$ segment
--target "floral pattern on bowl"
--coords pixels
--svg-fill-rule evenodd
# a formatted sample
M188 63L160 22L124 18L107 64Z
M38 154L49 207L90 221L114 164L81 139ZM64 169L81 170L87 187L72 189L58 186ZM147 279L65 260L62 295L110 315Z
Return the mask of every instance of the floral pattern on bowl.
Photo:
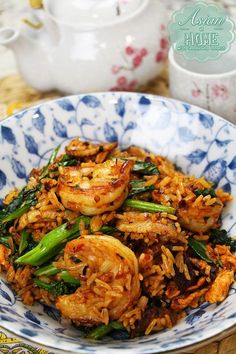
M92 141L118 141L122 148L134 144L168 157L187 173L199 176L203 174L217 186L236 196L236 126L211 113L185 103L165 98L141 94L111 92L106 93L83 95L61 98L21 112L1 123L0 128L0 195L1 199L14 186L23 186L31 169L45 163L54 147L60 144L64 145L70 139L76 136ZM0 281L0 314L1 326L12 331L17 335L48 346L75 353L127 353L131 354L160 353L194 344L218 334L236 323L236 286L232 288L228 297L222 304L216 305L202 304L200 308L190 311L187 317L173 328L150 336L118 341L107 338L100 342L91 342L82 337L77 329L65 326L57 310L45 305L36 304L32 307L25 306L10 288L3 277ZM227 229L232 236L236 234L236 218L235 214L236 202L232 201L223 214L223 227Z

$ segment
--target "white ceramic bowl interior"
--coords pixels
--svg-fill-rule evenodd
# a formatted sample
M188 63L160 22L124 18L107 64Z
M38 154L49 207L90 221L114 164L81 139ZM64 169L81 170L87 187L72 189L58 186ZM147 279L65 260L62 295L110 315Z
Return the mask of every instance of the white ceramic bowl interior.
M1 199L11 188L23 186L31 169L40 165L45 164L53 148L60 144L65 145L68 140L76 136L91 141L118 141L121 147L128 147L131 143L168 157L187 173L198 176L203 175L220 187L236 196L236 126L211 113L185 103L165 98L142 94L120 93L101 93L68 97L45 103L21 112L2 122L0 126L0 194ZM60 319L58 311L47 306L37 304L32 307L25 306L13 292L3 277L0 283L0 318L2 327L37 343L75 353L125 353L129 354L160 353L194 344L218 334L236 323L236 287L232 288L229 296L223 303L211 305L205 303L201 307L189 312L188 316L172 329L148 336L127 340L118 341L107 338L99 342L92 342L83 338L78 330L72 327L67 328ZM236 204L234 200L228 206L223 215L223 227L227 229L230 235L236 235Z

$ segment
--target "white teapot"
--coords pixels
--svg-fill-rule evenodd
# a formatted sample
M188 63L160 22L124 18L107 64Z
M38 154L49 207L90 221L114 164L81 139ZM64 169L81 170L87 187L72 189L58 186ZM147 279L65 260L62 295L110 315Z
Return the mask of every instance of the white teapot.
M166 27L168 18L166 13L159 0L43 0L43 8L32 11L30 19L24 19L19 27L13 28L0 28L0 44L8 46L14 50L20 72L28 84L40 91L55 89L68 94L83 92L114 90L135 90L139 85L144 83L156 76L162 71L168 48L167 31Z

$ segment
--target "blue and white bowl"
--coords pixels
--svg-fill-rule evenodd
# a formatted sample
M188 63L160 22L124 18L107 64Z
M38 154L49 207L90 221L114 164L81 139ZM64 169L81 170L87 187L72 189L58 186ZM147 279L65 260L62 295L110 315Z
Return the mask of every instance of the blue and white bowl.
M197 176L204 175L218 186L236 197L236 126L211 113L190 105L166 98L134 93L99 93L101 94L81 95L58 99L21 112L2 122L0 128L0 199L15 186L23 186L31 169L45 163L53 149L60 144L64 144L70 139L77 136L90 141L103 141L112 142L118 140L120 146L125 147L134 144L165 156L173 161L187 173ZM194 344L218 334L236 324L236 286L232 288L228 297L223 303L211 305L205 303L200 308L193 310L175 327L150 336L127 340L117 341L107 338L100 342L91 342L83 338L75 328L67 328L60 320L60 315L55 309L37 304L32 307L24 306L5 280L0 280L0 325L20 336L44 345L75 353L117 353L128 354L161 353ZM232 201L223 213L223 227L228 230L231 236L236 235L236 202Z

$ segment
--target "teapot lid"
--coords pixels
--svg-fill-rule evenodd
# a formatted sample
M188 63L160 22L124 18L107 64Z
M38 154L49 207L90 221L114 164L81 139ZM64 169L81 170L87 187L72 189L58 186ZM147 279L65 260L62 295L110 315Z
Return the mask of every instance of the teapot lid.
M137 12L148 0L43 0L44 7L49 16L51 16L56 22L82 29L90 29L95 27L101 27L115 23L125 19Z

